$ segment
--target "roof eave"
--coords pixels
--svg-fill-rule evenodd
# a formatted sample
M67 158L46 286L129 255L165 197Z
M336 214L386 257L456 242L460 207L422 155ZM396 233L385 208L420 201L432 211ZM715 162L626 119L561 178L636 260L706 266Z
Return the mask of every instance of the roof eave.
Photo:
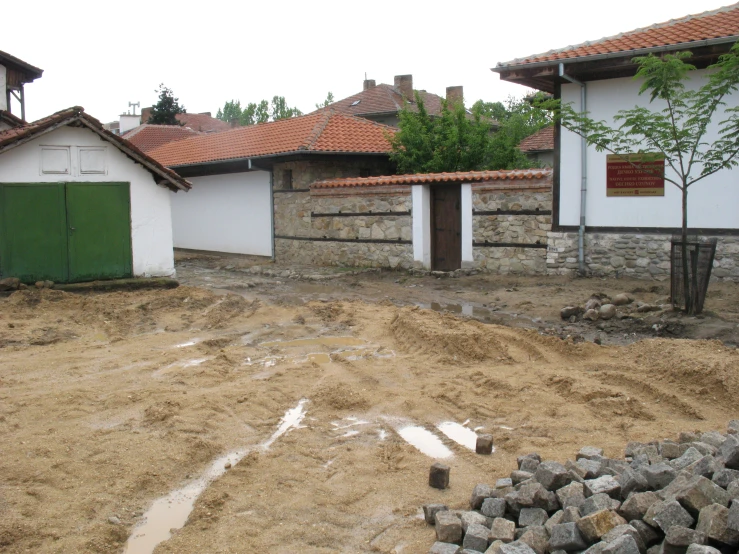
M341 155L364 156L389 156L391 151L364 152L342 151L326 151L304 150L293 150L284 152L254 156L235 158L229 158L213 160L207 160L185 164L176 164L164 166L174 170L181 168L188 168L229 163L247 162L250 160L257 160L281 157L297 155L304 155L308 154L319 155Z

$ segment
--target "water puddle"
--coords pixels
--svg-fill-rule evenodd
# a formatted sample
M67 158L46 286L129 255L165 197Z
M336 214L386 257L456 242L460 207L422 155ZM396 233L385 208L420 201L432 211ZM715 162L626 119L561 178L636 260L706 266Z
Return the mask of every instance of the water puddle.
M433 302L431 303L416 303L417 306L423 309L428 309L442 313L451 313L473 318L480 321L504 324L508 322L517 322L518 326L523 323L530 326L539 327L542 322L539 318L532 318L523 314L502 310L496 307L489 307L482 305L471 303L464 303L460 304L452 303L443 303Z
M347 346L359 346L367 344L365 340L352 337L319 337L315 338L298 339L286 341L273 341L260 343L261 347L289 347L312 346L320 346L334 347Z
M205 357L207 358L202 358L179 361L168 365L153 372L152 376L157 377L172 372L176 368L183 368L196 367L207 361L213 358L209 357Z
M397 430L398 434L407 442L424 454L432 458L441 459L452 457L453 455L452 451L444 445L440 439L434 434L423 427L419 426L410 425Z
M458 444L473 451L476 451L477 434L472 430L462 425L455 422L444 422L437 425L437 428L447 437Z
M190 340L176 345L175 344L174 348L183 348L195 345L199 343L202 339L198 338L194 338Z
M209 484L224 474L228 467L234 466L253 449L249 447L231 452L214 460L199 478L155 501L145 514L141 524L136 527L127 542L124 554L151 554L158 544L171 538L171 529L179 529L183 527L194 507L195 502ZM284 415L277 429L270 438L258 446L265 451L281 436L293 428L300 428L300 424L305 416L305 404L308 399L301 399L296 407L289 410Z

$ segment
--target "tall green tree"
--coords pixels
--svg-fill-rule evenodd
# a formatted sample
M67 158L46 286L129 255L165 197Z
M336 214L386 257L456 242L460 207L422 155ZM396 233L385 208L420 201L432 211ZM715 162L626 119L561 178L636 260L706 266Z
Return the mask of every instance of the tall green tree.
M242 110L240 101L236 100L227 101L222 109L218 110L216 117L225 121L238 120L240 125L245 126L298 116L303 114L298 108L288 106L284 97L280 96L274 96L271 104L267 100L263 100L258 103L248 103Z
M736 95L739 88L739 42L727 54L722 55L718 62L708 67L708 75L701 88L686 88L685 84L696 67L686 61L692 57L690 52L680 52L659 57L652 55L634 58L639 67L635 77L642 81L639 93L649 95L649 107L638 106L631 109L619 111L611 122L593 120L588 114L575 111L571 105L552 100L540 103L541 108L551 111L564 127L581 136L598 151L607 151L618 155L645 154L664 159L669 171L659 170L659 175L681 191L682 280L685 309L690 315L696 312L696 282L691 283L687 245L688 239L688 191L697 183L719 171L739 166L739 108ZM705 135L711 122L716 122L718 129L717 137L710 143ZM648 173L654 171L634 162L629 162L638 170Z
M168 88L162 83L156 91L159 96L158 102L152 107L150 116L147 122L151 124L174 125L179 125L175 115L182 113L186 113L186 109L179 103L179 99L174 97L172 90Z
M216 118L228 122L235 120L240 121L242 116L243 111L239 100L232 100L226 102L223 109L219 109L216 115Z
M318 103L315 105L317 109L322 109L327 107L334 102L334 97L333 93L329 91L326 98L322 103Z
M289 107L284 96L274 96L272 100L270 117L274 121L295 117L302 115L302 113L297 107Z

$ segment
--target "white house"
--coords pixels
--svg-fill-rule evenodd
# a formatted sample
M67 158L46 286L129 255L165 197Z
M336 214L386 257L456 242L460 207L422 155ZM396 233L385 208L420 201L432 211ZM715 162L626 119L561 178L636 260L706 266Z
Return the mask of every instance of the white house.
M139 276L174 276L172 229L170 202L174 192L190 190L190 183L120 138L103 129L101 123L76 106L37 121L0 131L0 277L17 277L26 282L44 279L60 282Z
M670 273L669 242L681 225L681 190L667 182L642 187L621 186L615 176L616 160L592 147L585 147L580 137L558 125L554 132L553 217L547 262L549 273L567 273L624 274L662 279ZM633 57L679 51L690 51L697 71L693 72L689 86L697 87L705 82L708 67L731 48L739 37L739 3L726 7L586 43L502 63L493 69L505 80L548 92L579 111L587 111L592 118L610 123L619 110L642 106L655 110L662 108L658 103L650 104L648 95L638 95L640 83L633 78L637 68ZM739 171L724 170L690 188L688 221L692 233L720 237L712 275L721 278L739 279ZM716 139L718 126L723 114L718 112L705 137L709 142ZM735 93L726 99L727 107L739 104L739 96ZM609 162L613 174L608 176Z

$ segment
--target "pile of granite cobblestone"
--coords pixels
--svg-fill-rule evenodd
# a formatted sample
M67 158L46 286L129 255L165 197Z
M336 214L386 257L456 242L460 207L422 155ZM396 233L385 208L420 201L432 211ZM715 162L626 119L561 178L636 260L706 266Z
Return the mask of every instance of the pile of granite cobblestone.
M728 432L681 433L678 439L628 444L623 459L605 457L602 448L585 447L564 464L543 460L535 453L519 457L517 470L493 485L479 484L473 489L468 510L452 510L438 503L423 506L426 522L435 526L437 539L428 554L554 554L577 553L600 554L736 554L739 550L739 419L729 422Z

